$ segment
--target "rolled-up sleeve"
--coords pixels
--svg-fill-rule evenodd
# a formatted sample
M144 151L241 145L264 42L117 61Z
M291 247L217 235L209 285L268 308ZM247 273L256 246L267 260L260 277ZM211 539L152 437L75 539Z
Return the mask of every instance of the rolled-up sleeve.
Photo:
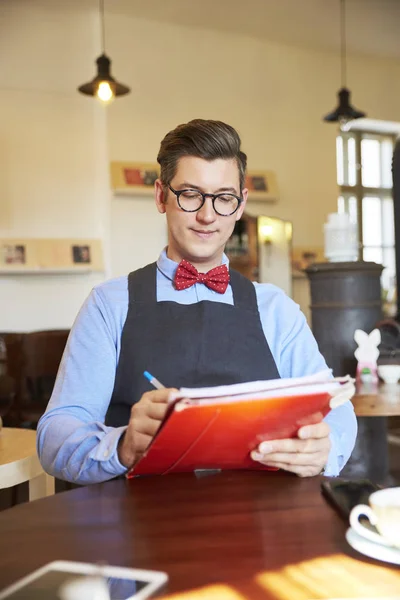
M334 477L338 476L349 459L355 444L357 432L357 422L353 406L351 402L346 403L330 411L324 420L329 424L331 432L330 434L331 448L327 463L325 469L324 474L328 476Z
M270 284L256 284L259 311L264 332L281 377L289 378L310 375L328 368L304 315L300 310L299 306L280 289ZM357 434L357 422L353 406L350 401L332 410L324 419L330 426L331 449L325 470L325 474L331 476L338 476L348 460L354 447Z
M126 468L119 462L117 448L118 442L126 427L114 428L103 425L113 391L117 362L118 331L114 326L102 294L94 288L82 307L72 328L60 366L52 396L46 411L39 421L37 431L37 450L43 468L49 473L61 479L82 484L101 482L126 473Z

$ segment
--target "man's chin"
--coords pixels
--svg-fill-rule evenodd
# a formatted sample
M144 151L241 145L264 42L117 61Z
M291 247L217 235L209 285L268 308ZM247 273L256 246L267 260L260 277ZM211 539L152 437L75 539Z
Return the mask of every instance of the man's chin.
M206 246L202 244L201 245L197 245L187 249L188 251L188 256L191 256L191 259L187 258L190 260L202 262L206 262L208 261L217 255L223 253L223 249L215 248L215 246Z
M209 263L221 260L224 250L225 245L221 245L221 240L195 240L192 239L188 240L184 240L188 243L176 244L176 250L178 255L190 262L194 264Z

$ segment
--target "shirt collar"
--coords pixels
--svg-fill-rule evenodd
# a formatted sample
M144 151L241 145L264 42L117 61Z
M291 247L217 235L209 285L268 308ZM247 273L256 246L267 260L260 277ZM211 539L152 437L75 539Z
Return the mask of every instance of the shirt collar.
M157 261L157 266L160 272L166 277L171 280L173 280L175 275L176 270L178 266L178 263L167 257L167 246L161 253ZM225 253L223 255L221 264L225 264L229 270L229 260Z

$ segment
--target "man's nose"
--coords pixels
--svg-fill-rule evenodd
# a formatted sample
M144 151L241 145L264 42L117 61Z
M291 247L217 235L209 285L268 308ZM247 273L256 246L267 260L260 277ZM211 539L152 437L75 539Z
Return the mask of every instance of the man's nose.
M214 221L216 218L216 214L214 210L212 200L210 197L206 197L205 203L203 205L200 210L198 210L196 214L198 220L209 223Z

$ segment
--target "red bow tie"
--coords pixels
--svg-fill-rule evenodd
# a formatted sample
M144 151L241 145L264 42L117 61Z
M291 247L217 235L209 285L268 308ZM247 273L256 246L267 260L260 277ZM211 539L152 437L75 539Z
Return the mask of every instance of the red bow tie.
M209 288L221 294L225 293L230 279L229 271L226 265L222 265L212 269L206 273L199 273L195 267L189 262L183 259L179 264L175 274L174 283L177 290L181 290L186 289L198 282L205 284Z

